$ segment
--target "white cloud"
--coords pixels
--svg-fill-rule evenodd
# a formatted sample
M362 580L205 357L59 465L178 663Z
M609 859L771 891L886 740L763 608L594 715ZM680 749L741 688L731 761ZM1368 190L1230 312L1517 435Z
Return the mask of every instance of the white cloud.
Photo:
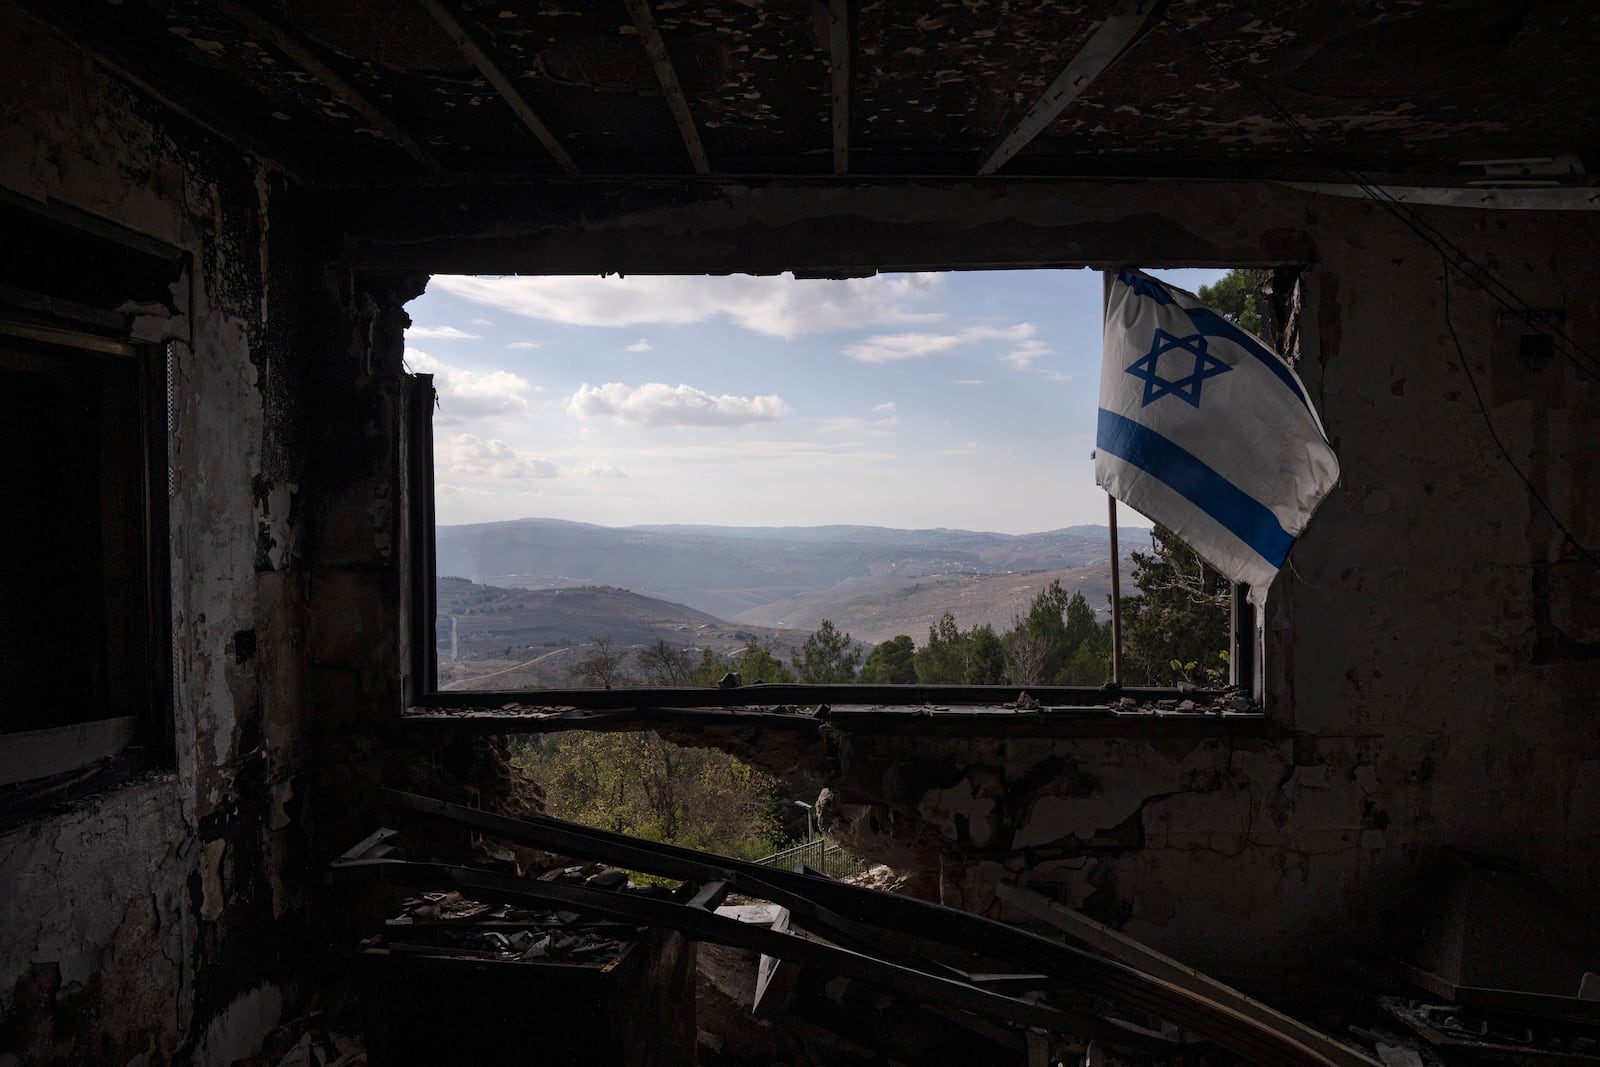
M1019 370L1028 370L1036 360L1052 354L1052 350L1042 342L1037 340L1028 340L999 357L1001 361Z
M995 340L1009 342L1021 342L1033 337L1037 331L1031 323L1019 323L1009 327L975 326L964 329L961 334L964 339L971 341Z
M1030 322L1006 326L981 325L968 327L954 333L929 333L915 332L871 336L866 341L844 347L842 354L859 362L881 363L926 357L963 347L997 342L1013 346L997 358L1019 370L1028 370L1033 362L1052 353L1051 349L1035 337L1036 329Z
M982 386L987 384L985 380L979 379L959 379L957 380L952 380L951 384L955 384L965 386Z
M969 456L977 453L980 447L976 440L969 440L963 446L956 448L936 451L934 454L938 456Z
M529 341L519 341L507 344L503 347L507 349L520 350L529 350L541 347L537 342Z
M436 460L442 473L452 480L458 490L466 489L457 480L523 481L558 477L560 471L556 464L548 459L519 451L504 441L497 439L484 439L472 434L458 434L436 447Z
M937 273L836 280L796 280L789 276L633 276L629 277L553 276L500 278L440 276L432 280L440 289L473 302L531 318L578 326L672 325L702 322L722 315L750 331L780 337L891 324L940 321L942 312L914 310L914 303L927 299L943 282Z
M480 317L469 320L469 324L478 326L487 327L492 326L493 324L492 320Z
M652 350L653 346L645 339L642 338L636 342L625 346L625 350L629 352L646 352Z
M819 432L827 433L869 434L873 436L888 436L899 423L896 404L891 401L875 405L871 410L875 418L870 419L857 417L835 417L822 420L818 425Z
M406 334L408 339L413 338L458 340L481 339L481 334L468 333L452 326L426 327L412 326L407 328Z
M724 394L719 396L682 384L674 387L661 383L646 383L632 389L618 382L594 386L584 383L568 402L566 410L576 418L609 416L625 421L650 425L733 426L772 421L789 414L790 407L777 395L745 397Z
M903 333L890 335L875 335L841 350L844 355L859 362L879 364L910 359L922 358L958 347L964 340L958 335L946 335L926 333Z
M1073 375L1056 370L1042 371L1046 379L1055 382L1067 382L1073 380Z
M1036 328L1030 323L1019 323L1008 327L977 326L963 330L963 336L973 342L1002 342L1014 346L998 357L1001 361L1020 371L1026 371L1040 358L1053 354L1053 350L1036 338Z
M420 349L408 348L404 352L406 365L414 372L434 374L439 400L438 420L441 424L485 417L526 415L531 409L526 394L536 390L526 379L510 372L498 370L480 374L444 363Z

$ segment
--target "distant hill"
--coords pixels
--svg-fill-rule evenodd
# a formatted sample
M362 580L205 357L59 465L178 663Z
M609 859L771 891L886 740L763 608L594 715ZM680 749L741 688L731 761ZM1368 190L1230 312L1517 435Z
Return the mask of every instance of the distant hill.
M609 584L730 619L793 598L871 579L905 580L938 575L1003 575L1009 572L1055 572L1106 564L1108 540L1106 527L1084 526L1020 535L945 529L905 530L866 526L760 527L664 525L615 528L553 519L530 519L437 528L438 574L473 578L496 586L537 589ZM1147 532L1124 530L1122 552L1149 546Z
M636 648L664 640L675 647L709 648L725 657L753 636L769 644L786 660L806 635L785 633L760 625L730 623L698 610L613 587L582 586L539 590L494 587L446 577L436 580L438 611L436 630L441 684L448 688L516 688L523 685L568 686L573 665L588 652L594 638L608 639L621 649ZM492 683L474 681L492 675Z
M1068 592L1081 591L1099 616L1109 615L1110 565L1104 562L1093 566L1059 570L977 575L968 574L849 579L828 590L808 592L742 612L735 619L742 623L811 631L826 618L858 640L878 643L904 633L922 645L930 628L948 610L961 628L988 623L1001 633L1009 629L1014 616L1024 612L1034 595L1057 579ZM1131 576L1125 571L1124 586L1131 589Z

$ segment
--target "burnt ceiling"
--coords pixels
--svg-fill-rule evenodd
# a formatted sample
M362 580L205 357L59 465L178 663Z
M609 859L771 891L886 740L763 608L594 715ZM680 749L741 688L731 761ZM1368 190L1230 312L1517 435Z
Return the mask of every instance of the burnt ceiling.
M1483 176L1465 161L1561 157L1559 182L1581 182L1600 161L1600 94L1594 93L1593 50L1600 37L1600 5L1494 0L1383 0L1344 4L1294 0L1269 5L1207 0L1044 0L1032 4L962 0L909 5L874 0L232 0L26 0L25 6L88 47L105 65L196 118L310 179L338 183L462 176L694 174L692 137L703 145L705 172L738 176L974 176L1000 140L1119 12L1149 17L1136 39L996 169L1004 176L1159 176L1344 180L1348 169L1449 183ZM1274 103L1301 123L1311 142L1274 112Z

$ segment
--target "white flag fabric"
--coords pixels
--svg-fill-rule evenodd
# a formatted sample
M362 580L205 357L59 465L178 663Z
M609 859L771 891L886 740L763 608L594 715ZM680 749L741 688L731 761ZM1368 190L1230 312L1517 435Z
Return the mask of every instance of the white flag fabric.
M1132 270L1106 274L1104 347L1095 460L1096 482L1112 495L1178 535L1219 572L1251 586L1251 598L1260 604L1294 541L1339 477L1338 462L1298 375L1274 350L1186 293Z

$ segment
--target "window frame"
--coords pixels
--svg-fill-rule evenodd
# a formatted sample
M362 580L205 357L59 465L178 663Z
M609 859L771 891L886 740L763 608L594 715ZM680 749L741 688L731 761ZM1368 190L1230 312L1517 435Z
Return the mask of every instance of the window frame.
M552 688L533 690L439 690L437 677L435 504L433 414L438 400L431 374L409 374L407 380L403 478L408 497L405 527L409 543L408 604L409 676L404 687L409 716L417 718L475 712L487 719L479 725L490 729L494 711L509 711L508 724L525 712L549 711L563 715L561 728L581 728L581 723L565 719L565 713L647 711L651 714L681 719L700 709L843 705L883 708L1036 708L1110 713L1122 722L1153 719L1147 705L1221 691L1147 686L996 686L850 683L830 684L760 683L729 688L695 687ZM1247 599L1248 588L1235 582L1230 617L1230 682L1259 705L1262 698L1262 632L1259 615ZM1260 711L1227 713L1233 723L1259 724L1265 717ZM1131 697L1143 710L1117 713L1117 701ZM1222 716L1189 714L1180 718L1218 723ZM538 723L525 722L512 732L541 728ZM1180 716L1160 715L1171 727Z
M48 359L112 359L132 361L135 367L134 430L139 478L136 508L140 561L139 619L128 621L143 661L139 682L129 702L131 714L80 720L0 734L0 789L28 791L138 749L158 763L168 763L174 750L170 541L170 388L174 343L136 343L13 316L0 308L0 339Z

